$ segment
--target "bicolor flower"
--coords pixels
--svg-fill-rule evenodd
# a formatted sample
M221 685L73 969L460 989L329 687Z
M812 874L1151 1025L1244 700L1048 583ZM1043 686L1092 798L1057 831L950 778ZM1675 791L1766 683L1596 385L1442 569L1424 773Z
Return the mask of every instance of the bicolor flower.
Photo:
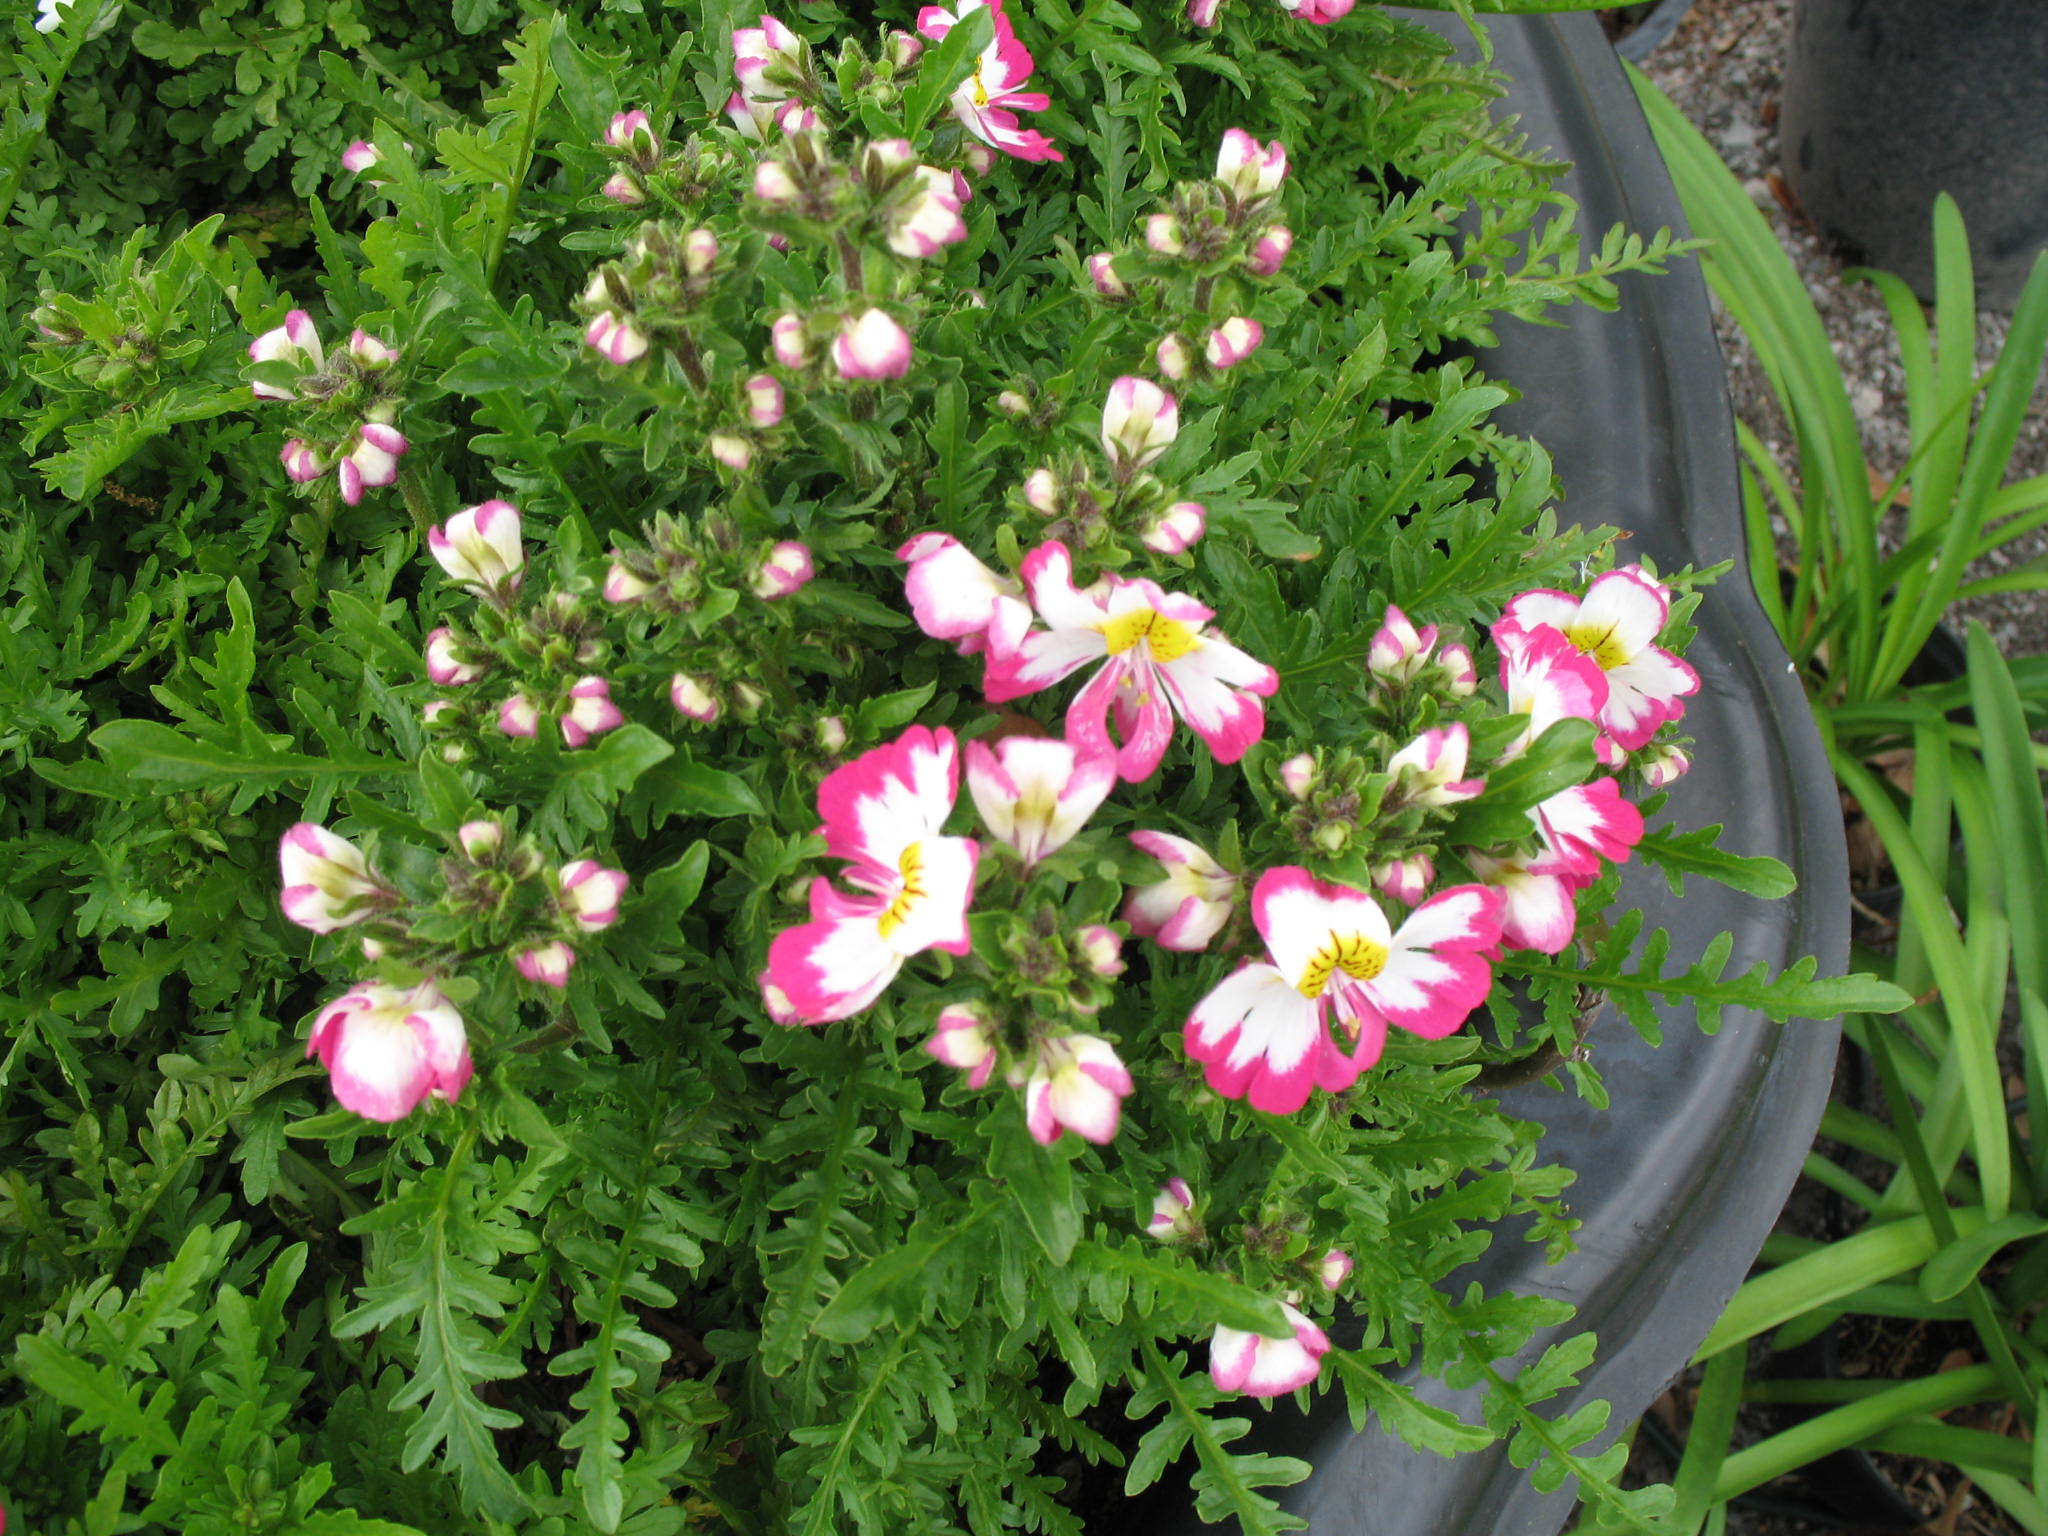
M1239 364L1263 343L1263 329L1258 321L1237 315L1210 332L1205 345L1205 355L1210 368L1220 371L1227 370Z
M1091 1035L1073 1034L1041 1040L1029 1077L1024 1083L1026 1122L1031 1136L1042 1145L1050 1145L1069 1129L1088 1141L1101 1146L1113 1139L1119 1122L1121 1100L1134 1090L1133 1080L1108 1040Z
M1331 1346L1322 1330L1290 1304L1282 1302L1282 1310L1294 1333L1287 1339L1270 1339L1253 1333L1218 1325L1212 1338L1210 1376L1219 1390L1264 1398L1282 1396L1314 1381L1320 1372L1320 1359Z
M1624 863L1644 832L1642 812L1622 795L1618 780L1604 776L1567 789L1540 802L1530 813L1541 839L1559 867L1558 872L1568 875L1576 886L1589 883L1599 875L1603 862Z
M957 744L950 731L913 727L902 736L835 769L819 788L819 806L828 854L849 861L843 876L860 894L846 895L825 878L814 879L810 893L812 920L775 936L760 981L769 1013L779 1022L823 1023L851 1016L872 1004L910 956L935 947L960 956L971 950L967 919L979 850L974 840L941 834L959 792Z
M654 583L637 576L622 560L614 559L609 566L601 591L603 601L618 605L630 605L641 601L654 591Z
M1164 880L1129 890L1121 915L1136 935L1152 938L1162 948L1178 951L1201 951L1227 923L1237 901L1242 880L1192 841L1163 832L1142 830L1129 834L1132 843L1162 864Z
M1304 868L1285 866L1266 871L1253 891L1253 915L1272 961L1246 963L1203 998L1189 1018L1184 1039L1190 1059L1203 1063L1208 1086L1227 1098L1246 1098L1256 1109L1285 1115L1301 1108L1315 1087L1342 1092L1380 1058L1388 1024L1433 1040L1453 1033L1491 989L1491 968L1481 956L1499 942L1499 893L1477 885L1454 886L1420 905L1394 930L1370 894L1316 879ZM1353 1044L1348 1055L1330 1031L1331 1012Z
M807 49L802 39L784 24L763 13L759 27L734 29L731 37L734 53L734 71L742 90L749 96L762 101L780 101L790 97L806 76Z
M527 694L520 690L501 702L497 718L498 727L505 734L516 737L535 738L540 717L537 705Z
M623 871L602 867L593 860L579 859L562 866L557 875L558 905L585 932L602 931L618 919L620 902L629 884L629 878Z
M1374 866L1371 872L1374 888L1405 906L1414 907L1423 900L1436 874L1433 860L1425 854L1412 854L1402 858L1388 860Z
M645 356L650 348L650 341L631 321L610 310L605 310L593 317L584 333L585 344L614 366L625 366Z
M856 318L850 317L842 320L840 332L831 346L832 362L841 377L849 379L894 379L904 377L912 358L912 341L902 326L883 310L871 307Z
M1325 1289L1333 1292L1339 1290L1354 1268L1354 1262L1350 1255L1342 1250L1334 1248L1327 1250L1317 1265L1318 1278Z
M776 600L793 594L812 579L815 569L811 553L806 545L797 541L784 540L774 545L752 577L752 590L756 596L765 600Z
M1415 679L1428 665L1438 637L1437 627L1431 625L1418 630L1398 606L1388 604L1381 627L1375 631L1369 645L1367 667L1370 676L1390 684L1405 684Z
M1683 699L1699 690L1698 674L1680 658L1654 644L1669 616L1670 590L1632 564L1598 576L1581 600L1551 589L1523 593L1507 603L1502 622L1527 632L1544 625L1559 632L1579 651L1593 659L1605 675L1609 691L1597 718L1601 728L1625 750L1645 747L1660 725L1684 715Z
M1192 366L1191 357L1186 341L1177 334L1168 333L1155 344L1155 360L1160 373L1169 380L1177 382L1186 378Z
M488 674L489 666L466 659L466 653L450 628L443 626L429 633L424 650L426 668L430 680L438 686L451 687L468 685Z
M1277 140L1265 145L1241 129L1232 128L1225 131L1215 167L1215 179L1241 201L1270 196L1278 190L1288 171L1288 160L1285 148Z
M1104 663L1075 696L1067 712L1066 736L1085 750L1115 751L1120 777L1136 783L1157 769L1172 735L1174 714L1183 717L1221 763L1235 763L1264 733L1262 699L1277 691L1278 673L1218 636L1202 633L1213 612L1191 598L1166 592L1152 581L1111 579L1084 592L1073 586L1071 559L1064 545L1052 540L1027 555L1022 574L1035 609L1051 628L1030 633L1007 658L990 653L983 688L989 701L996 704L1043 690L1098 658ZM1112 738L1109 719L1113 710L1121 747Z
M591 737L613 729L624 723L624 716L610 699L608 681L598 676L584 676L569 689L570 708L559 718L558 727L566 746L574 750L584 746Z
M1099 252L1088 256L1085 265L1091 280L1099 295L1107 299L1118 300L1127 299L1130 295L1129 287L1116 275L1113 253Z
M1477 672L1470 649L1462 643L1452 642L1443 645L1438 654L1437 663L1445 677L1444 686L1452 697L1470 697L1477 689Z
M1647 786L1654 790L1667 787L1685 774L1691 765L1689 755L1678 746L1668 745L1654 746L1640 753L1636 762Z
M1269 277L1277 274L1291 250L1294 238L1290 229L1283 225L1274 224L1269 226L1255 243L1246 264L1248 270L1256 276Z
M1190 1187L1184 1179L1174 1175L1163 1184L1155 1197L1151 1216L1147 1226L1147 1234L1162 1242L1173 1243L1192 1240L1199 1236L1201 1228L1194 1211L1194 1201Z
M454 1101L473 1072L464 1022L458 1012L429 980L407 989L374 982L361 983L320 1009L308 1039L307 1056L317 1055L328 1072L337 1101L370 1121L398 1122L428 1097Z
M1114 758L1103 752L1085 752L1070 741L1040 737L1009 736L990 747L978 740L966 747L966 778L971 795L987 831L1017 851L1027 868L1068 843L1105 799L1117 780Z
M360 371L366 373L378 372L388 368L397 362L399 355L398 350L382 340L358 327L352 330L347 347L348 354Z
M1147 248L1160 255L1175 256L1185 253L1184 232L1177 216L1167 211L1148 215L1145 222L1145 241Z
M901 195L888 224L887 245L899 255L915 258L931 257L945 246L965 239L968 232L961 214L962 200L950 174L927 166L918 166L912 174L911 188Z
M281 906L288 921L323 935L368 920L399 898L371 869L361 852L350 842L314 823L302 822L290 827L280 840Z
M515 969L525 980L564 990L576 958L573 948L559 939L521 950L514 958Z
M921 630L931 637L958 641L960 654L972 654L986 649L993 657L1012 654L1030 629L1032 614L1020 581L993 572L949 534L930 532L915 536L899 548L896 556L910 565L905 579L906 595Z
M608 124L603 136L604 142L609 148L631 152L643 158L659 155L660 142L652 127L649 115L642 108L614 114Z
M711 433L707 439L706 450L712 459L725 468L736 473L744 472L750 467L753 456L753 447L747 439L726 433Z
M772 375L762 373L748 378L743 385L749 422L757 428L765 430L779 425L785 415L785 397L783 387Z
M1024 500L1031 509L1047 517L1056 515L1060 508L1061 494L1059 478L1051 468L1041 467L1027 474L1022 490Z
M1179 501L1173 503L1140 534L1140 541L1145 548L1156 554L1167 556L1183 553L1202 537L1206 529L1206 509L1200 502Z
M523 578L524 562L520 514L509 502L493 499L459 511L443 526L429 529L429 552L451 579L486 600L500 600L517 591Z
M788 166L779 160L767 159L757 165L752 186L753 195L757 200L775 206L786 207L797 202L802 193Z
M1297 801L1305 800L1312 789L1317 777L1318 767L1316 759L1312 753L1301 753L1287 759L1279 765L1278 775L1283 788L1290 797Z
M1186 14L1191 25L1203 29L1211 29L1217 25L1217 16L1220 8L1221 0L1187 0Z
M1527 716L1528 725L1503 753L1504 760L1517 757L1561 719L1574 718L1597 721L1606 704L1608 692L1606 677L1593 659L1581 653L1558 630L1545 626L1526 632L1505 623L1496 626L1492 634L1500 653L1500 676L1509 712Z
M1554 857L1498 859L1469 851L1465 859L1479 881L1501 892L1501 932L1504 945L1556 956L1569 946L1576 929L1576 911L1571 882L1558 871L1563 867Z
M600 189L602 195L622 206L637 206L646 201L646 195L640 183L631 173L622 170L614 173L605 180Z
M1403 803L1442 808L1475 798L1484 791L1484 779L1463 779L1470 747L1470 732L1463 722L1428 730L1388 759L1387 771L1397 776L1391 795Z
M1036 66L1030 54L1017 39L1000 0L956 0L951 8L928 4L917 13L916 30L928 39L941 42L954 25L976 10L987 8L992 12L994 38L976 59L972 73L954 90L950 102L954 115L970 134L1002 153L1028 161L1060 161L1064 158L1045 135L1021 126L1018 111L1044 111L1051 103L1047 94L1021 90Z
M280 452L280 458L289 479L296 483L307 483L320 477L328 467L325 459L312 446L297 438L287 439Z
M784 312L771 323L771 347L777 362L786 368L800 369L809 361L810 353L805 323L802 317L792 312Z
M942 1010L937 1019L935 1032L922 1048L942 1063L966 1071L968 1088L980 1089L988 1082L998 1061L998 1053L991 1024L974 1005L953 1005Z
M490 819L475 819L462 824L457 830L457 843L471 860L489 861L502 849L505 834L503 824Z
M1073 954L1087 970L1101 978L1110 979L1122 974L1129 967L1121 957L1123 939L1114 929L1102 924L1092 924L1084 927L1074 935Z
M1353 8L1355 0L1277 0L1279 8L1300 20L1319 25L1328 25L1348 15Z
M392 484L397 479L399 457L407 452L409 445L403 435L390 425L366 421L360 425L345 446L335 466L344 502L352 506L359 504L364 490Z
M1178 409L1174 397L1149 380L1124 375L1113 382L1103 410L1100 439L1104 452L1121 471L1146 467L1166 452L1178 435Z
M310 315L303 309L290 310L283 324L259 335L249 345L248 351L252 361L259 363L278 362L291 363L303 372L316 371L325 366L324 349ZM298 398L296 392L282 386L256 381L251 384L252 392L261 399L293 400Z
M715 722L723 711L720 701L710 690L710 678L678 671L672 678L671 699L673 707L682 715L699 723L706 724Z

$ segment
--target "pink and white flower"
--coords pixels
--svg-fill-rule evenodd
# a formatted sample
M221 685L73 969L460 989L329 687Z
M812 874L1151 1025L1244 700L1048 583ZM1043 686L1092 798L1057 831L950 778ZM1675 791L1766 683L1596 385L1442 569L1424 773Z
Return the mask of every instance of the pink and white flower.
M1319 25L1328 25L1348 15L1353 8L1355 0L1277 0L1279 8L1300 20Z
M574 949L563 941L554 940L521 950L514 958L515 969L526 980L558 989L565 989L576 958Z
M807 48L802 39L783 23L763 13L759 27L735 29L732 34L735 76L746 95L761 101L781 101L793 95L807 76Z
M307 483L320 477L327 469L327 462L315 449L299 438L291 438L281 448L280 457L289 479L296 483Z
M1235 315L1210 332L1205 345L1206 360L1212 369L1222 371L1235 367L1259 347L1263 340L1263 328L1257 320Z
M757 164L752 186L753 196L760 201L778 207L787 207L796 203L801 196L801 190L787 165L780 160L766 159Z
M934 1033L922 1048L939 1061L967 1072L967 1086L979 1090L988 1082L997 1064L999 1055L991 1025L975 1005L952 1005L940 1011Z
M1623 796L1617 779L1603 777L1564 790L1539 803L1531 813L1544 846L1549 850L1557 871L1570 877L1574 885L1584 886L1599 876L1603 862L1624 863L1645 831L1641 811Z
M614 559L609 567L601 591L603 601L617 605L630 605L642 601L655 590L654 584L636 575L623 561Z
M1477 672L1470 649L1462 643L1450 642L1441 647L1437 658L1438 666L1444 675L1444 686L1451 697L1470 697L1477 690Z
M1265 1398L1282 1396L1314 1381L1320 1372L1320 1359L1330 1348L1329 1340L1320 1328L1290 1304L1282 1302L1282 1311L1294 1333L1287 1339L1269 1339L1257 1334L1218 1325L1212 1338L1210 1374L1218 1390Z
M1190 1240L1200 1232L1200 1225L1195 1213L1191 1188L1184 1179L1175 1176L1169 1178L1155 1196L1151 1218L1147 1225L1147 1233L1159 1241L1171 1243Z
M1381 1056L1388 1024L1432 1040L1452 1034L1489 992L1492 970L1481 955L1499 942L1499 893L1477 885L1456 886L1425 901L1395 931L1371 895L1315 878L1304 868L1285 866L1266 871L1253 891L1253 914L1272 961L1247 963L1206 995L1188 1019L1184 1040L1190 1058L1202 1063L1211 1089L1270 1113L1292 1113L1305 1104L1313 1088L1342 1092ZM1332 1010L1354 1047L1346 1054L1329 1030Z
M1431 625L1418 630L1398 606L1388 604L1381 627L1375 631L1369 645L1367 667L1370 676L1386 683L1400 685L1413 681L1428 665L1438 637L1437 627Z
M711 433L707 439L706 450L713 460L728 470L738 473L748 470L753 458L753 447L747 439L729 433Z
M443 526L429 529L429 552L450 578L482 598L502 598L517 591L523 577L524 560L520 516L514 505L496 498L459 511Z
M1572 942L1577 920L1571 881L1558 872L1562 867L1554 857L1498 859L1473 852L1467 854L1467 862L1479 881L1501 892L1501 932L1504 945L1556 956Z
M819 806L828 853L849 862L843 878L861 894L847 895L820 877L810 889L812 920L775 936L760 980L769 1012L778 1022L824 1023L847 1017L871 1005L909 957L932 947L963 955L971 948L967 919L979 850L974 840L940 832L957 799L960 766L952 732L916 727L832 771L819 788Z
M1608 691L1605 675L1591 657L1583 654L1557 630L1544 626L1528 632L1503 623L1492 632L1500 654L1500 674L1509 712L1527 716L1528 724L1503 753L1503 761L1517 757L1556 723L1572 717L1596 722L1606 704Z
M1179 501L1173 503L1140 534L1140 541L1145 548L1156 554L1170 556L1183 553L1202 537L1206 529L1206 509L1200 502Z
M1653 789L1666 788L1686 773L1691 765L1690 756L1676 745L1665 744L1651 747L1641 752L1635 760L1647 786Z
M1166 592L1150 580L1113 578L1083 593L1073 585L1071 559L1064 545L1052 540L1027 555L1022 573L1034 607L1051 628L1030 633L1008 657L990 653L983 688L990 703L1004 702L1049 688L1093 660L1104 662L1069 705L1065 734L1085 751L1115 751L1120 777L1136 783L1157 769L1172 735L1174 714L1180 714L1221 763L1235 763L1263 734L1265 722L1262 700L1277 691L1278 674L1222 638L1202 633L1213 612L1191 598ZM1111 737L1112 710L1121 747Z
M1476 798L1484 789L1484 779L1463 779L1470 747L1470 732L1462 721L1428 730L1388 759L1387 771L1397 776L1391 795L1403 803L1442 808Z
M494 820L480 818L463 823L458 829L456 839L466 856L473 860L488 862L502 849L505 833L503 824Z
M1188 0L1186 14L1191 25L1205 30L1214 28L1217 24L1217 16L1222 0Z
M929 166L918 166L913 173L913 190L904 194L891 216L887 238L888 247L902 256L925 259L939 252L944 246L966 239L968 231L961 214L962 202L951 176Z
M539 719L538 707L528 695L521 691L510 696L501 703L497 718L498 727L504 734L515 737L532 738L536 736Z
M570 705L557 722L564 744L571 749L582 748L591 737L613 729L624 723L624 715L610 700L608 683L603 677L585 676L572 685L569 691Z
M622 170L614 173L605 180L600 189L602 195L622 206L636 206L645 202L646 196L641 184L631 173Z
M613 149L633 152L636 156L649 157L659 154L660 142L652 127L651 121L645 109L634 109L612 115L603 136L604 144Z
M1296 801L1306 800L1316 781L1319 769L1315 756L1310 753L1301 753L1287 759L1278 766L1278 776L1285 792Z
M368 141L356 140L347 145L341 157L341 164L346 171L358 175L380 163L382 156L376 147Z
M753 593L764 600L776 600L793 594L810 581L816 572L809 548L801 542L786 540L775 544L753 575L752 584Z
M1178 382L1186 378L1192 367L1192 357L1187 343L1179 334L1168 333L1155 344L1155 361L1160 373L1170 381Z
M1043 111L1051 104L1047 94L1021 90L1036 66L1030 54L1017 39L1000 0L956 0L951 8L928 4L917 13L916 30L931 41L942 41L953 26L977 9L991 9L995 32L989 46L977 57L972 73L955 90L950 99L953 113L970 134L1001 152L1026 161L1060 161L1064 158L1045 135L1021 126L1018 111Z
M1032 614L1021 581L994 573L953 537L933 531L915 536L899 548L896 556L910 565L905 580L907 598L921 630L931 637L958 641L960 654L972 654L986 649L993 657L1012 654L1030 629Z
M1339 1290L1354 1268L1354 1262L1351 1256L1341 1249L1328 1249L1316 1266L1318 1277L1325 1290L1333 1292Z
M679 671L672 677L671 702L678 713L703 725L715 722L723 711L720 702L711 689L711 678Z
M784 312L771 323L771 347L777 362L792 370L802 368L809 360L810 352L804 318L793 312Z
M1277 140L1265 145L1238 127L1225 131L1215 167L1214 178L1241 202L1270 196L1278 190L1288 172L1288 158L1284 147Z
M1104 452L1122 473L1142 468L1161 457L1177 438L1178 412L1174 397L1149 380L1124 375L1113 382L1103 410L1100 439Z
M397 479L399 457L407 452L409 445L403 435L390 425L367 421L360 425L344 448L335 466L344 502L352 506L359 504L364 490L392 484Z
M259 335L248 345L249 356L256 363L280 362L291 363L303 372L316 371L325 366L324 350L315 326L307 311L296 309L289 311L283 324ZM252 392L261 399L293 400L298 398L296 391L256 380L251 386Z
M831 356L835 368L843 379L900 379L908 370L912 357L911 339L902 326L883 310L871 307L856 318L843 319L839 334L832 343Z
M645 356L650 348L649 339L628 319L611 310L606 310L593 317L584 334L585 344L614 366L625 366Z
M426 669L431 682L439 686L450 687L463 686L476 682L489 672L488 665L471 661L450 628L443 626L429 633L424 650Z
M557 873L558 905L584 932L598 932L610 926L618 919L620 903L630 882L624 871L606 868L589 859L579 859L563 865Z
M1061 490L1059 478L1051 468L1041 467L1028 473L1021 492L1028 507L1044 516L1051 517L1058 513L1061 501Z
M397 349L358 327L352 330L346 350L361 372L369 373L382 371L395 364L400 356Z
M1109 1040L1079 1033L1041 1040L1029 1077L1023 1084L1028 1132L1042 1145L1050 1145L1069 1129L1088 1141L1101 1146L1113 1139L1119 1122L1121 1099L1133 1091L1134 1083Z
M1573 647L1593 660L1605 675L1607 695L1597 717L1603 731L1625 750L1645 747L1660 726L1684 715L1684 698L1699 691L1697 672L1678 657L1654 644L1669 616L1670 590L1635 565L1614 569L1598 577L1581 600L1551 589L1521 593L1507 605L1501 624L1527 632L1544 626L1559 632Z
M1067 740L1012 735L998 742L993 750L982 741L969 742L966 751L966 778L971 795L987 831L1017 851L1027 868L1068 843L1105 799L1116 782L1116 765L1109 753L1086 752Z
M1115 300L1127 299L1130 295L1129 287L1116 275L1113 254L1108 252L1098 252L1088 257L1085 264L1091 280L1099 294L1105 298Z
M1145 241L1147 248L1160 255L1175 256L1185 253L1185 233L1176 215L1169 212L1159 212L1147 216L1145 223Z
M1291 251L1294 238L1290 228L1276 223L1268 226L1254 245L1246 264L1248 270L1256 276L1269 277L1276 275Z
M1150 829L1129 833L1131 843L1160 862L1165 878L1157 883L1130 889L1121 915L1136 935L1153 939L1162 948L1185 952L1202 951L1228 921L1239 896L1241 876L1225 868L1194 841Z
M785 397L783 387L772 375L763 373L747 378L743 387L746 395L748 418L754 427L765 430L779 425L785 415Z
M363 854L350 842L314 823L302 822L290 827L280 840L281 907L288 920L321 935L366 921L397 900L396 894L371 871Z
M1092 924L1081 928L1074 937L1073 953L1075 958L1091 973L1103 979L1111 979L1122 974L1129 967L1121 957L1123 939L1115 930L1103 924Z
M1423 900L1436 876L1433 860L1427 855L1418 853L1382 862L1374 866L1371 872L1374 888L1407 907L1414 907Z
M429 980L409 989L364 981L323 1007L316 1017L308 1041L307 1056L317 1055L328 1072L336 1099L346 1108L370 1120L386 1123L401 1120L428 1097L454 1101L473 1072L464 1022L458 1012Z

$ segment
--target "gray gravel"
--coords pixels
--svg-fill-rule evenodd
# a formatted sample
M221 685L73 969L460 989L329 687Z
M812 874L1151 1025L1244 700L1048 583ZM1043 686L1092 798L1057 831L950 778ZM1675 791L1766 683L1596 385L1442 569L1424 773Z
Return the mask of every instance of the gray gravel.
M1792 0L1697 0L1675 33L1647 59L1646 71L1712 142L1766 214L1798 268L1827 326L1861 428L1866 456L1874 472L1888 481L1909 457L1903 378L1888 314L1872 285L1843 281L1842 266L1803 220L1789 215L1772 183L1779 170L1777 108L1791 22ZM1742 335L1725 315L1716 314L1737 413L1766 442L1797 485L1796 453L1761 368ZM2048 594L2025 592L1983 598L1964 606L1960 617L1980 618L2009 656L2048 653ZM2038 393L2007 476L2007 482L2048 472L2048 392ZM1986 558L1979 576L2048 553L2048 530ZM1986 312L1978 317L1979 368L1993 362L2007 330L2007 317Z

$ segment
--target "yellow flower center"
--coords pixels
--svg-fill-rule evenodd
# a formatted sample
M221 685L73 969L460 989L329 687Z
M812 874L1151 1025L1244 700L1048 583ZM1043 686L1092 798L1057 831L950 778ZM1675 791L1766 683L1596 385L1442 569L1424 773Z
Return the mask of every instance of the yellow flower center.
M978 62L975 68L973 78L973 99L977 108L987 108L990 104L990 97L982 77L982 65Z
M1602 627L1584 624L1574 624L1566 627L1563 632L1568 641L1583 653L1591 656L1603 671L1611 671L1627 662L1630 658L1617 636L1615 625Z
M1145 641L1152 659L1163 664L1172 662L1189 653L1201 643L1195 628L1184 621L1169 618L1149 608L1139 608L1116 616L1102 626L1110 655L1118 655Z
M915 905L928 894L922 883L924 860L921 843L913 843L904 850L898 863L903 884L902 888L878 919L878 932L885 939L891 936L908 918Z
M1356 980L1369 981L1381 973L1388 958L1388 949L1364 934L1334 935L1312 956L1297 983L1297 990L1306 998L1319 998L1338 969Z

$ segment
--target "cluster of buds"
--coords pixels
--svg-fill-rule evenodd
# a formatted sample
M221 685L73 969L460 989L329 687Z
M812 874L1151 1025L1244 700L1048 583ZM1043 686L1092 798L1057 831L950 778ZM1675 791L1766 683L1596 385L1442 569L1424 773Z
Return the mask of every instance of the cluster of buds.
M1027 508L1049 520L1048 537L1092 549L1117 532L1127 533L1154 555L1171 556L1184 553L1204 535L1208 518L1203 504L1186 498L1145 470L1170 447L1178 432L1178 407L1174 397L1147 380L1126 375L1114 383L1105 402L1099 440L1109 464L1111 485L1098 485L1083 458L1074 454L1031 471L1020 490Z
M787 134L805 133L817 128L817 107L824 102L824 90L809 43L776 18L762 14L759 27L735 29L732 34L735 73L739 88L727 101L725 111L742 135L759 143L773 127Z
M1355 0L1271 0L1281 11L1299 20L1318 25L1328 25L1348 15L1354 7ZM1187 0L1186 13L1190 24L1202 29L1212 29L1218 25L1224 0Z
M609 363L623 367L646 356L656 342L667 345L692 383L701 392L708 382L690 331L693 315L715 289L720 244L711 229L700 227L684 232L659 220L643 226L622 258L602 264L591 276L577 306L587 320L584 343Z
M1440 645L1437 626L1416 627L1399 608L1389 603L1382 623L1368 644L1367 671L1371 695L1398 700L1417 694L1435 693L1453 699L1469 698L1476 690L1478 678L1471 651L1463 643L1449 640Z
M930 258L968 235L962 212L973 193L963 173L922 163L908 139L876 139L862 146L852 170L835 160L819 135L799 134L757 162L752 186L759 222L779 236L828 241L838 255L849 291L861 290L861 251L878 243L898 257L913 260Z
M518 972L529 981L558 989L565 988L577 954L570 939L604 930L616 922L629 879L623 871L606 868L589 859L578 859L560 867L552 881L555 934L532 937L513 959Z
M288 439L279 453L287 474L297 484L319 480L330 468L335 472L345 503L359 504L365 488L387 486L397 479L399 458L409 450L406 438L393 426L401 399L395 386L398 350L360 328L354 329L345 347L330 358L307 311L290 310L283 324L256 337L247 350L259 370L251 385L255 397L298 405L297 434Z
M606 181L601 190L605 196L622 205L635 206L647 201L649 181L663 166L663 147L647 113L639 108L613 115L603 136L603 145L620 167Z
M1014 1049L1004 1041L1010 1031L994 1023L980 1004L956 1004L941 1011L925 1050L939 1061L966 1072L967 1087L984 1088L1001 1062L1006 1085L1022 1092L1027 1129L1038 1143L1049 1146L1069 1131L1098 1146L1113 1141L1120 1120L1121 1100L1132 1092L1135 1084L1111 1042L1099 1036L1042 1027L1029 1031L1027 1041Z

